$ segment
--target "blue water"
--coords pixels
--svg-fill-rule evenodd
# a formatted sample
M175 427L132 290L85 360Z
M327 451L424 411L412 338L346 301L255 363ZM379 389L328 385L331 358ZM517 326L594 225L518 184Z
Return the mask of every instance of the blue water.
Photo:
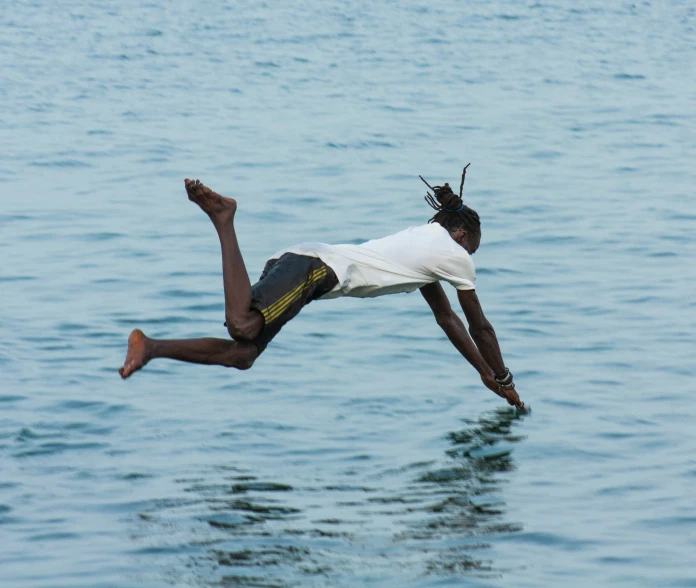
M696 10L691 2L394 2L115 2L7 0L0 19L0 585L9 587L354 586L696 586L696 367L696 193ZM129 331L136 326L155 337L225 336L218 241L208 219L185 198L183 177L196 177L240 201L237 223L241 247L253 277L274 250L305 240L357 242L425 222L430 214L418 176L457 184L461 167L471 160L465 197L483 218L483 243L476 256L479 295L531 414L518 416L491 393L443 336L418 293L376 299L317 302L288 325L248 373L158 360L124 383L117 376Z

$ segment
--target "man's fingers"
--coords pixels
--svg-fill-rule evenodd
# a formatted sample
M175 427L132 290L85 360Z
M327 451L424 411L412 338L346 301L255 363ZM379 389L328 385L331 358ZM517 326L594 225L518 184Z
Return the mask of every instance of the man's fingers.
M505 389L492 378L484 375L481 378L483 382L489 389L502 398L506 400L510 406L514 406L524 410L525 408L524 404L519 397L519 396L514 388Z
M522 401L514 388L510 389L504 390L506 399L510 405L519 407L523 405Z

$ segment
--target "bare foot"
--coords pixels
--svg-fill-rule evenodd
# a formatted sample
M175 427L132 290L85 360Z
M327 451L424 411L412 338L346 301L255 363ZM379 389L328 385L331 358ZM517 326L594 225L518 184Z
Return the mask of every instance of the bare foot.
M187 178L184 182L189 199L199 205L202 210L207 213L214 223L219 223L232 222L237 208L237 203L235 199L223 197L204 185L198 180L191 180Z
M127 378L133 373L139 370L147 364L150 359L149 350L149 340L140 329L136 329L131 332L128 341L128 346L126 358L123 366L119 369L119 373L123 379Z

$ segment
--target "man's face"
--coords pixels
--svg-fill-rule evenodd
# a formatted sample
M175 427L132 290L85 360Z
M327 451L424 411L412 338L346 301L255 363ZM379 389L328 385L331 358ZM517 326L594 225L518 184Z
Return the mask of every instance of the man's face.
M481 237L480 233L476 234L478 235L473 235L469 234L468 237L470 247L465 247L471 256L476 252L480 245Z

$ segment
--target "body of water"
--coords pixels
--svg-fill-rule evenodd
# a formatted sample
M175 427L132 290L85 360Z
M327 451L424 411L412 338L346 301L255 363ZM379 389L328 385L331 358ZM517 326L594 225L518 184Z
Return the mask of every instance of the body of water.
M0 21L0 585L14 588L206 586L486 586L696 587L696 368L696 77L696 10L691 2L449 2L190 2L5 1ZM481 385L476 373L445 339L420 294L315 302L286 327L249 372L156 360L124 383L118 376L128 334L136 326L155 337L226 336L218 241L209 220L186 198L182 179L193 176L239 201L237 233L251 276L258 276L269 254L301 241L360 242L428 221L419 173L431 182L457 185L462 166L470 161L464 200L482 215L483 240L476 262L479 295L531 414L519 415Z

